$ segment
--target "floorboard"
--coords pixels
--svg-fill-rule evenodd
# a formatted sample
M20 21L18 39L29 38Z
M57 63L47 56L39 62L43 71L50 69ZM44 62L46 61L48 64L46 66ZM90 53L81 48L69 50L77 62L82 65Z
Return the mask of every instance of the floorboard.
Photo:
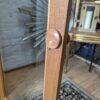
M40 63L36 65L30 65L23 68L6 73L5 74L5 78L7 90L8 95L10 99L11 100L30 100L31 97L32 99L32 95L37 91L41 90L43 87L43 79L44 67L44 63ZM90 94L97 98L97 100L100 100L100 70L96 68L95 67L91 73L88 72L89 65L85 62L75 57L74 57L69 60L68 71L67 73L63 73L63 77L62 80L66 80L68 78L72 79L74 81L78 84ZM65 67L64 65L64 69L65 71Z

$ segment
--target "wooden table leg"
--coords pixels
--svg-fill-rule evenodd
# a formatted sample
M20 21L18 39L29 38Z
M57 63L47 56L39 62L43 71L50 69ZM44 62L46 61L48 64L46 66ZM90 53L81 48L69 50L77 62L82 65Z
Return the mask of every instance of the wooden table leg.
M96 43L93 48L93 53L92 54L91 61L89 69L89 72L91 72L93 68L92 64L94 60L96 48Z
M0 56L0 100L8 100L6 96L5 88L4 81L4 77L2 67L2 61Z
M66 74L68 70L68 66L69 56L70 44L69 42L66 47L66 51L65 55L66 53L65 64L65 69L66 67L65 72Z

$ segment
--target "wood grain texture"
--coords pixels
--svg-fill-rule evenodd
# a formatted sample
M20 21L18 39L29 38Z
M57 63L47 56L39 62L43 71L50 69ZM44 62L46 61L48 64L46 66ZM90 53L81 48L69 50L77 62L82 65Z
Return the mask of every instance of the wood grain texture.
M77 24L78 16L79 12L80 0L76 0L76 4L75 17L74 28L76 28Z
M1 56L0 54L0 100L7 100L7 98L5 97L7 97L5 89L4 79L4 75L2 67L2 63Z
M63 56L65 49L65 44L66 46L65 42L67 41L69 20L70 16L71 8L71 0L49 0L49 5L48 22L48 30L53 29L57 30L61 35L62 39L62 42L60 47L56 49L52 50L53 49L48 49L46 45L46 51L45 66L44 83L44 91L43 100L57 100L58 98L59 88L61 80L62 74L63 64L63 60L64 60ZM47 30L47 34L49 34L48 32ZM47 85L50 84L49 86Z

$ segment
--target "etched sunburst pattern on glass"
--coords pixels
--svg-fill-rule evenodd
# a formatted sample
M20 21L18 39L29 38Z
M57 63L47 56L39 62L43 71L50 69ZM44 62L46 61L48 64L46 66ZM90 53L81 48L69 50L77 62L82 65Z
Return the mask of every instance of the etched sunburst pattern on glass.
M20 13L23 13L28 15L31 16L31 22L27 23L26 24L29 29L29 33L25 35L25 37L23 39L24 41L28 39L33 38L33 46L34 48L39 47L40 47L39 54L39 55L43 53L45 50L45 34L47 30L47 22L48 8L48 0L31 0L33 6L31 7L25 7L19 8Z

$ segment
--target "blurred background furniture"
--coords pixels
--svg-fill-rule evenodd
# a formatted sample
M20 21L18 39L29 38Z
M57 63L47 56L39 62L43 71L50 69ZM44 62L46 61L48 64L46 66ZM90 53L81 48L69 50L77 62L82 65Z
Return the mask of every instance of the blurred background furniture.
M83 3L82 3L84 0L77 0L76 3L75 18L74 23L74 27L73 31L71 31L69 32L70 40L69 45L68 43L69 49L68 47L66 54L67 52L66 56L67 54L66 61L66 70L67 72L68 62L69 56L68 56L70 49L70 48L73 49L73 48L70 47L73 47L72 45L74 45L73 42L79 42L85 44L90 43L88 44L93 44L90 46L94 46L93 47L91 58L90 60L91 64L90 62L89 73L93 68L92 63L93 63L95 55L97 44L100 44L100 27L97 30L97 24L99 24L100 25L100 1L99 3L95 2L97 3L93 2L90 2L92 0L90 0L87 3L88 0L86 0L86 2ZM90 17L90 21L89 19ZM93 0L94 1L96 0Z
M0 100L7 100L6 97L6 95L4 83L4 75L2 67L2 63L1 54L0 55Z
M95 34L93 34L85 32L79 32L75 30L71 33L69 33L70 37L71 42L72 41L86 43L90 43L94 44L93 47L94 45L93 50L93 51L91 59L91 63L89 69L89 73L91 71L93 67L92 64L95 56L96 46L98 44L100 44L100 30L97 30Z

